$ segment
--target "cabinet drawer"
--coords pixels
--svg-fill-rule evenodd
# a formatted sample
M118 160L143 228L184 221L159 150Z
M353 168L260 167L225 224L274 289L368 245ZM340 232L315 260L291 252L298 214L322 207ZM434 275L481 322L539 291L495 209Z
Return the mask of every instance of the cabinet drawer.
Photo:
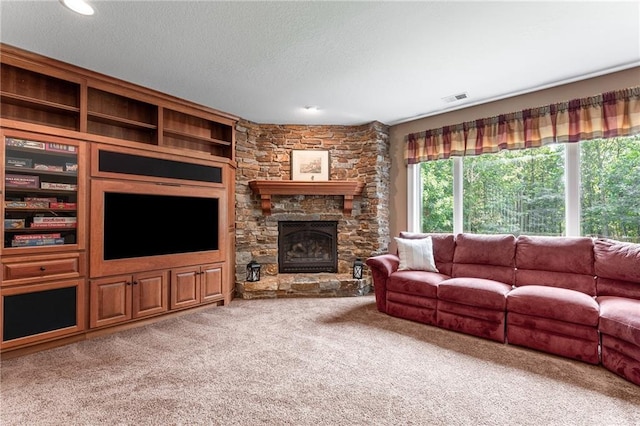
M80 275L79 260L76 256L72 258L57 259L15 263L8 263L4 265L4 280L15 280L20 279L53 276L64 274L73 274Z

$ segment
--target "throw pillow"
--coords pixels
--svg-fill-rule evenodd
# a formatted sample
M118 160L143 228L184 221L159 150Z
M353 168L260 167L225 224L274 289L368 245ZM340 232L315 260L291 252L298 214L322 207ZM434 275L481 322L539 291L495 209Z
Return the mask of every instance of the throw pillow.
M428 237L419 239L406 239L395 237L398 248L398 254L400 261L398 270L422 270L434 272L439 272L435 264L431 237L429 235Z

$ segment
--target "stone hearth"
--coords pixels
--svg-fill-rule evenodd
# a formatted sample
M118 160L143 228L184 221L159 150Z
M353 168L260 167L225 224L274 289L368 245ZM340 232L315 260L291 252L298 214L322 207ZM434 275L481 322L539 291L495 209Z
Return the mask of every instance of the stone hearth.
M244 121L236 126L236 159L238 164L236 178L236 296L246 298L359 296L371 291L371 278L367 267L362 280L352 279L352 264L357 257L362 259L387 251L389 242L388 222L389 176L390 165L388 127L376 122L360 126L324 126L262 125ZM330 180L358 181L364 183L362 194L353 198L353 208L350 215L343 210L343 197L328 195L271 195L271 214L264 215L260 198L252 192L248 182L255 180L290 180L290 153L292 149L317 149L328 150L330 154ZM278 225L279 221L337 221L337 273L278 273ZM261 281L246 283L246 264L253 258L262 265Z

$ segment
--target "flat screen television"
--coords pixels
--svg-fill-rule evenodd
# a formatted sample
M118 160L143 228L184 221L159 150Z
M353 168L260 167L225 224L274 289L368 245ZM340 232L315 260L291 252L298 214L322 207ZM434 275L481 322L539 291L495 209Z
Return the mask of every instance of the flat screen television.
M92 278L118 274L123 274L205 264L224 261L226 253L221 249L225 247L228 224L226 190L221 187L196 186L104 179L93 179L91 183L90 222L89 226L90 248L90 268L89 273Z
M218 250L218 242L219 200L216 198L196 197L184 195L138 194L115 192L104 192L104 260L108 260Z

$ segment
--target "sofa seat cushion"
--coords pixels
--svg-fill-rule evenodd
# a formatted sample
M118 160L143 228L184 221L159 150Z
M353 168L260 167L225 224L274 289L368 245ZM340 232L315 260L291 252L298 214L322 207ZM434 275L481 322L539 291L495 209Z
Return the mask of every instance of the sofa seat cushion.
M440 273L425 271L405 270L394 272L389 278L387 282L387 291L397 292L401 293L410 294L433 298L437 298L437 285L450 277Z
M602 296L597 298L600 308L600 318L599 329L601 333L611 335L640 347L640 300L609 296Z
M546 318L590 326L597 326L599 318L599 306L593 297L581 292L562 288L534 285L528 285L513 289L507 296L507 311L538 317Z
M500 311L506 310L506 296L512 288L510 285L500 282L487 279L477 278L468 278L452 278L441 282L437 288L438 299L476 307Z

